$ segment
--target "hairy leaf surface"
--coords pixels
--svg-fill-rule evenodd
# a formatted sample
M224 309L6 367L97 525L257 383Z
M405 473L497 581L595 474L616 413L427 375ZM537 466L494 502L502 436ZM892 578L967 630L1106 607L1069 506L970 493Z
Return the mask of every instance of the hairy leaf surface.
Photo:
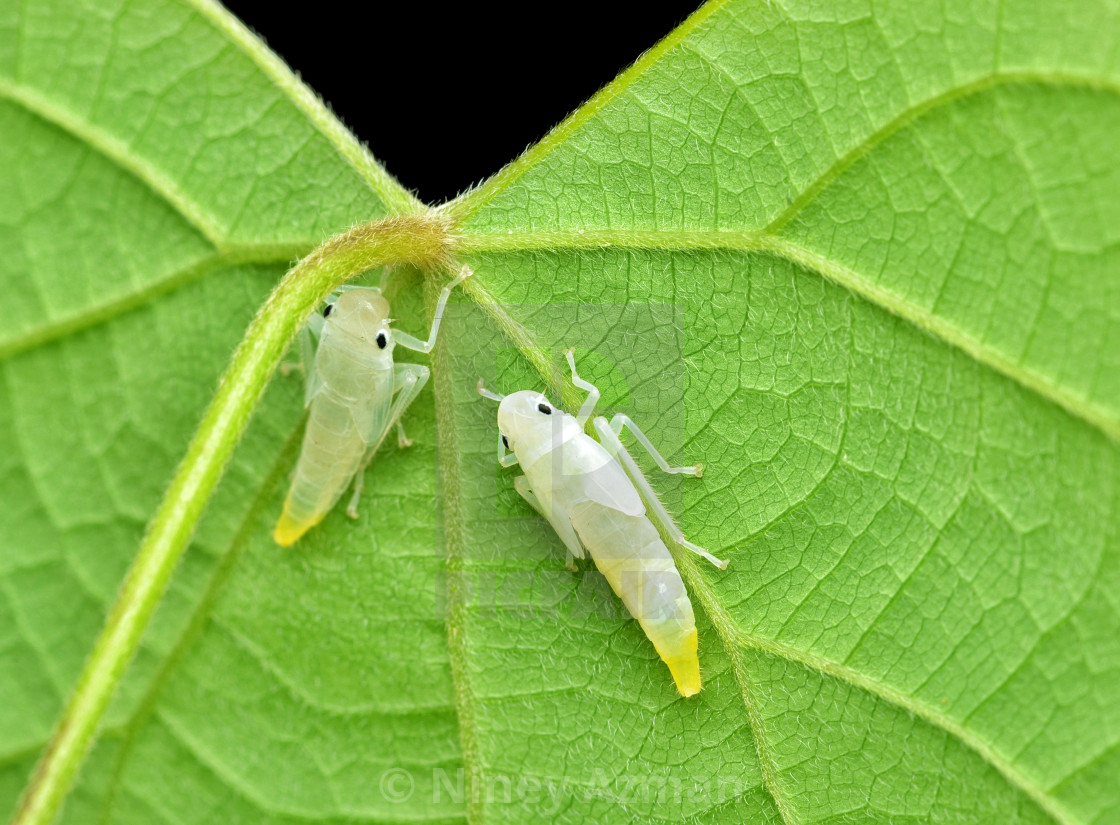
M1120 9L1107 1L896 3L716 3L705 7L521 159L445 207L486 301L453 300L433 363L433 384L406 416L412 449L387 448L369 470L358 522L337 511L290 551L269 539L300 437L299 379L276 377L178 572L64 813L65 822L763 822L1114 823L1120 818L1120 555L1116 516L1120 451ZM0 296L0 551L0 809L11 809L72 685L151 512L246 321L291 260L350 223L421 209L258 43L209 3L66 4L60 1L0 12ZM557 386L565 346L604 392L603 412L627 411L674 460L705 463L703 479L651 477L688 536L733 562L726 572L679 558L698 616L704 692L682 701L648 641L591 567L568 574L559 540L513 491L513 473L496 467L494 406L473 393L478 377L499 391ZM402 272L393 314L407 332L426 333L433 285Z

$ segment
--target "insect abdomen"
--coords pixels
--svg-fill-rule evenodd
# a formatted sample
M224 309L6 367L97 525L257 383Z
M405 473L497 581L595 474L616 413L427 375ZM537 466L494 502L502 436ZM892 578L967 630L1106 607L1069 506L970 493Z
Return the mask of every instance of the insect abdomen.
M274 532L274 539L282 546L292 545L306 531L317 524L337 502L360 465L367 445L353 415L352 405L325 386L313 400L301 450L283 512Z
M682 580L668 549L646 515L629 516L591 500L572 505L569 515L579 537L592 556L598 568L652 641L659 655L669 667L681 696L691 696L701 689L694 613Z

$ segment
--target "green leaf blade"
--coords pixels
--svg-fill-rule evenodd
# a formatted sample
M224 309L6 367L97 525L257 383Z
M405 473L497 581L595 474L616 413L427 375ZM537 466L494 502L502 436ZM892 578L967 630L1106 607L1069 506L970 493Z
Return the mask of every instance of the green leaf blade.
M946 733L963 755L993 764L984 781L1010 821L1090 821L1108 806L1108 783L1073 798L1060 790L1113 750L1117 732L1111 708L1118 680L1111 643L1085 648L1085 627L1116 624L1109 602L1117 458L1111 381L1112 287L1110 210L1116 209L1109 159L1114 80L1098 60L1108 45L1082 25L1061 30L1079 43L1052 63L996 36L1030 21L1026 9L960 29L944 19L807 20L797 11L739 7L715 14L572 133L486 201L465 199L474 248L512 256L494 288L500 301L652 301L669 290L693 339L680 347L702 393L683 392L691 448L681 460L705 460L705 482L718 488L682 508L686 534L734 560L726 574L704 576L732 623L725 642L779 647L826 678L836 670L875 699L929 722L930 761ZM738 97L711 92L721 116L772 137L748 154L760 168L719 164L717 132L703 94L730 76L741 85ZM787 821L807 821L828 813L807 789L782 789L783 766L778 762L773 798L788 801ZM816 743L789 728L755 730L763 760L772 742ZM923 811L881 803L860 815L950 816L938 800ZM520 232L532 233L530 257L569 247L534 270L517 251ZM536 339L554 347L572 344L526 320ZM915 27L938 33L938 49L917 49ZM798 137L795 124L836 148L828 153ZM732 34L747 27L757 48L737 48ZM864 301L818 280L821 276L853 289ZM766 59L767 70L750 79L750 62ZM833 709L823 717L836 730L845 724ZM1002 81L1003 64L1023 74ZM1072 316L1087 322L1071 335Z
M1029 78L991 88L944 110L933 111L886 140L871 155L847 169L815 198L785 231L797 243L872 281L911 313L936 318L983 359L1115 435L1118 413L1113 317L1116 230L1106 208L1116 184L1111 134L1120 116L1115 90L1076 83L1054 85ZM1078 335L1069 335L1069 323L1076 316Z
M1114 12L1099 2L1047 6L961 3L832 9L735 3L709 5L522 160L444 210L462 221L462 250L478 274L467 290L498 305L453 304L433 363L435 407L425 397L408 414L412 453L387 450L371 469L360 523L334 513L295 551L276 551L266 535L283 496L283 445L294 443L299 387L282 381L199 534L199 548L112 713L112 724L66 813L70 822L171 820L193 804L253 821L652 821L1109 823L1115 816L1120 745L1117 551L1116 212ZM563 346L576 346L581 370L604 388L603 412L628 411L671 457L706 464L702 480L651 478L688 536L733 561L727 572L679 560L698 615L704 692L683 702L648 642L593 570L564 572L559 544L494 464L494 408L472 392L478 377L496 390L547 389ZM13 327L24 352L4 362L16 381L12 407L49 447L2 477L26 525L4 570L5 590L25 590L22 565L70 513L136 531L204 396L191 396L172 426L108 437L145 419L146 403L69 386L35 396L33 375L79 374L98 358L58 325L60 344L38 349L35 328ZM255 115L253 140L208 156L196 181L223 234L253 255L315 238L319 192L362 210L368 180L291 148L315 118L299 102ZM25 697L66 683L84 645L57 630L67 620L12 596L0 623L26 671L11 687ZM31 584L40 601L69 600L88 637L118 574L99 565L93 599L82 566L67 561ZM2 782L15 786L57 701L39 697L30 718L5 718ZM118 358L127 388L159 387L177 368L135 355ZM170 254L164 273L219 254L180 216L183 251ZM222 84L246 70L236 48L199 69ZM204 6L168 44L208 38L214 10ZM208 296L174 310L191 316L221 304L215 273L197 275ZM230 340L208 328L198 334L212 374ZM415 783L407 800L393 801L381 779L399 768ZM128 474L145 445L167 455L140 478ZM420 332L428 321L406 298L402 328ZM74 448L99 456L94 473L64 461ZM148 286L111 294L109 302L148 301ZM70 401L84 417L71 429L55 413ZM130 542L102 536L121 566ZM136 343L162 340L158 321ZM443 494L443 520L433 520L431 501Z
M6 11L0 25L0 89L5 174L0 202L5 312L0 338L13 419L4 437L17 461L6 480L13 507L4 515L8 616L19 637L14 652L26 668L4 672L15 684L8 694L21 695L36 685L47 688L37 700L12 706L4 751L5 774L20 778L71 686L132 551L241 328L265 293L243 290L247 280L266 287L326 232L378 214L413 209L413 203L292 75L217 6L161 4L114 9L41 4ZM205 555L187 561L108 717L110 729L130 715L213 574L213 560ZM267 449L253 460L238 459L226 480L232 503L199 530L195 545L225 548L240 524L245 480L258 485ZM136 330L134 312L156 300L166 316ZM325 195L340 185L350 188L350 196ZM263 272L236 266L247 262L266 265Z
M677 327L691 333L675 345L712 407L695 404L688 379L682 385L687 445L679 460L705 462L704 480L680 486L677 512L690 537L734 561L725 573L703 571L690 587L706 587L731 624L723 633L701 632L701 653L709 683L704 696L722 705L740 688L718 664L725 642L734 658L753 647L778 645L784 656L867 692L880 704L929 722L928 742L942 742L947 733L969 760L997 760L985 779L1013 822L1025 810L1055 810L1062 821L1079 821L1048 793L1078 770L1079 763L1112 747L1110 699L1115 687L1116 669L1060 675L1057 663L1110 654L1108 641L1090 654L1074 629L1106 620L1111 566L1108 536L1115 479L1115 447L1094 429L964 355L812 274L765 256L695 255L678 262L665 253L609 251L480 259L479 271L493 273L519 302L535 288L566 294L584 287L583 324L550 329L539 306L524 312L540 339L559 349L577 335L629 374L631 416L667 425L664 397L633 398L650 380L633 375L636 361L655 371L666 363L647 349L657 335L646 329L642 356L633 359L617 339L598 339L586 302L647 305L677 292ZM519 651L540 643L561 684L611 678L637 655L630 647L621 661L606 652L591 654L577 641L557 647L551 623L574 630L572 618L562 611L532 628L519 621ZM484 604L468 638L472 651L503 650L513 628L493 623L500 604ZM541 686L559 718L591 716L587 695L563 693ZM466 411L455 426L481 445L491 424L462 393ZM477 553L478 576L497 565L489 526L465 543ZM488 486L476 503L479 524L493 523L494 494ZM793 822L815 817L795 793L788 799ZM486 475L493 453L482 448L466 475ZM502 689L480 676L480 705L500 700L488 691ZM650 672L637 682L656 681L664 666L648 650ZM627 749L613 738L592 748L608 752ZM487 366L459 369L461 386ZM491 746L499 765L511 746L506 742ZM498 542L522 548L529 539L521 534ZM541 763L562 758L539 747ZM518 387L487 377L487 386ZM1046 719L1031 716L1035 707L1046 707ZM935 806L926 813L937 819L947 811ZM932 743L926 760L941 759ZM510 518L523 509L510 499ZM591 598L580 588L572 602ZM615 633L630 625L620 615ZM793 731L770 734L785 742ZM795 739L813 751L814 739ZM543 270L557 277L545 286ZM791 295L801 309L789 312Z
M120 164L167 200L214 243L296 243L308 245L361 219L377 218L414 202L371 161L314 97L223 9L206 1L195 4L162 3L89 13L76 3L39 4L20 15L15 7L5 29L9 46L0 52L0 95L58 124Z

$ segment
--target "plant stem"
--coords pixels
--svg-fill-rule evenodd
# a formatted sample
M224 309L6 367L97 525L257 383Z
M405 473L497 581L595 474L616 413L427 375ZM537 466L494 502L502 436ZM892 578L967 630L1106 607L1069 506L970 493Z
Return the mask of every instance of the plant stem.
M227 464L274 369L307 316L341 283L370 268L388 264L409 264L427 269L448 266L452 243L447 220L430 214L392 218L357 227L326 242L288 272L253 320L235 354L142 541L136 557L57 726L25 790L11 825L48 825L53 820L95 738L100 721L206 505Z

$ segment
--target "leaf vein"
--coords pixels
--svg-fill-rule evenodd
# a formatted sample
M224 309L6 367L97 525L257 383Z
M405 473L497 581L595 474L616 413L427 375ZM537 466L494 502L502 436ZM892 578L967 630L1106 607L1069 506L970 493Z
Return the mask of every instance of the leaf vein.
M265 244L231 247L213 253L170 273L131 293L89 306L78 312L6 338L0 338L0 361L15 355L109 321L128 312L141 307L161 296L194 282L221 268L241 264L269 264L286 265L305 254L310 247Z
M1027 390L1057 405L1114 441L1120 441L1120 421L1115 412L1054 382L1052 377L1020 363L947 320L887 289L856 270L833 261L822 254L794 241L761 232L693 231L588 231L581 234L566 232L544 232L513 236L478 234L460 238L460 252L503 252L585 250L616 248L624 251L643 250L674 251L723 251L770 254L813 272L847 289L870 304L895 315L926 333L963 352L980 364L1008 378Z
M440 211L460 222L478 211L501 192L509 187L537 163L563 144L574 133L639 79L667 53L679 45L708 18L728 4L729 0L710 0L661 41L635 61L632 65L556 127L539 142L483 183L439 207Z
M244 786L241 777L233 773L190 735L189 727L165 713L157 711L155 715L170 734L206 769L233 792L256 807L262 812L273 816L307 822L336 822L340 819L354 823L368 823L379 825L391 825L395 822L413 825L418 820L412 819L393 820L376 814L365 814L349 811L338 814L318 814L281 807ZM423 820L434 823L462 823L461 817Z
M109 822L124 768L141 728L153 713L156 701L171 675L202 631L219 594L244 550L251 528L265 505L270 492L297 450L302 430L300 426L295 429L281 449L270 473L265 477L255 499L247 509L229 545L219 561L188 621L152 677L131 715L121 728L122 743L108 780L100 822Z
M10 78L0 76L0 98L20 107L44 121L60 129L99 153L114 164L131 175L167 204L203 237L218 249L225 245L226 228L220 225L214 216L192 199L169 177L131 152L130 148L121 140L80 119L70 112Z
M309 87L301 81L279 57L261 43L241 22L213 0L186 0L187 4L197 11L271 79L361 177L386 206L390 214L417 214L425 209L424 204L405 188L377 162L367 149L338 119Z
M481 748L478 739L468 667L465 626L467 611L464 576L464 517L460 484L460 450L458 444L451 380L452 369L445 344L441 343L432 353L439 464L442 470L439 474L442 493L447 582L445 599L447 614L448 646L456 710L459 722L460 743L464 776L485 786ZM472 825L483 825L483 796L469 787L465 819ZM431 279L425 279L425 298L430 312L434 308L436 289ZM463 288L481 289L474 277L463 283ZM529 339L523 328L502 326L503 330L516 334L520 330ZM539 359L547 366L547 360L540 352ZM486 301L482 306L493 306L493 301ZM513 339L515 343L523 344L524 340Z
M958 100L971 97L1001 86L1046 86L1058 88L1075 88L1120 96L1120 83L1084 76L1046 72L994 72L957 86L950 87L902 110L894 117L851 148L808 185L783 211L765 226L764 232L776 235L795 218L842 174L890 138L931 111Z
M798 650L778 641L744 631L725 609L708 580L702 575L691 558L678 558L678 565L690 591L698 597L733 662L742 660L737 650L743 648L755 650L813 670L824 676L845 682L913 715L942 730L981 758L1060 825L1078 825L1080 821L997 751L992 745L957 721L938 712L926 704L881 681L840 663L811 652Z

